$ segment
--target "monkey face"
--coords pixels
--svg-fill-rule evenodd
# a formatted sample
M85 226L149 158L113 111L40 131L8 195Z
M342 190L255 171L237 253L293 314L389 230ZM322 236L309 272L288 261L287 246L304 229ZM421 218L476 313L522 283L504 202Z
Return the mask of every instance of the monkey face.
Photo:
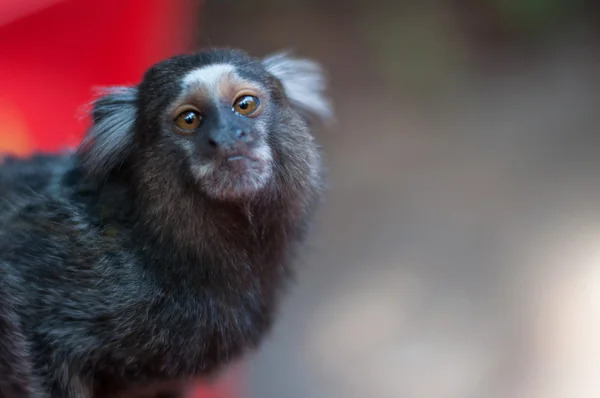
M163 122L165 132L170 135L186 156L189 169L207 195L221 199L234 199L250 196L261 190L271 178L273 170L273 151L270 144L268 127L272 122L271 115L274 105L269 89L258 82L242 76L232 64L218 63L199 67L184 74L180 80L181 91L169 106Z
M325 82L319 65L309 60L296 59L280 54L261 59L255 58L240 50L215 49L205 52L177 56L155 64L145 74L137 87L113 90L95 102L92 114L95 124L88 133L81 152L88 171L93 174L105 175L131 158L140 171L139 176L148 180L146 185L155 184L159 172L170 185L180 180L191 181L206 195L219 200L236 201L251 197L274 185L300 186L315 176L318 160L309 120L311 116L326 118L331 115L329 104L323 95Z

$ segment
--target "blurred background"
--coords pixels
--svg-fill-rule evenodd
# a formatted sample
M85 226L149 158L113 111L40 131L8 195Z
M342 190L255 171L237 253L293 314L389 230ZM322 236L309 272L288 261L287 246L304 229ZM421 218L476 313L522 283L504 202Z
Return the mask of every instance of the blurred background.
M33 148L50 151L77 144L86 123L75 116L96 85L136 83L147 66L165 56L191 49L224 46L241 47L259 56L284 49L320 61L327 69L338 121L335 126L316 132L324 151L330 185L313 234L300 265L296 284L284 302L279 322L259 351L201 396L264 398L591 398L600 396L600 59L600 3L593 0L431 0L413 1L237 0L92 1L66 0L0 0L0 151L28 154Z

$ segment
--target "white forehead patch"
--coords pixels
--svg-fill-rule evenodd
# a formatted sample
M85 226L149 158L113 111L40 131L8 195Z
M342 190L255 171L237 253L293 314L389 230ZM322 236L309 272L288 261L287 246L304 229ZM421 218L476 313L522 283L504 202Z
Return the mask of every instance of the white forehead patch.
M193 87L206 89L209 93L214 93L218 92L218 84L224 76L232 73L235 71L235 67L230 64L225 63L221 64L213 64L201 67L191 71L183 78L182 82L184 90Z

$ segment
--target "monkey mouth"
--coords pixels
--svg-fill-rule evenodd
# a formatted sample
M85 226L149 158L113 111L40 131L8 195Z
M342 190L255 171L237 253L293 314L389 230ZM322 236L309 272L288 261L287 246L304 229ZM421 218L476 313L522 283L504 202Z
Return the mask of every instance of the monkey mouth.
M270 161L270 158L264 156L264 151L261 151L259 146L258 150L247 148L237 148L233 150L223 151L217 155L213 162L217 169L235 171L240 173L247 172L260 172L260 170L264 168L266 162Z
M237 161L241 160L248 159L248 157L243 155L232 155L234 156L228 156L227 161L233 162L231 161Z
M247 161L254 162L261 162L260 156L255 155L252 150L246 149L241 150L237 150L224 152L219 157L220 159L225 160L226 163L233 162Z
M230 153L215 159L214 163L217 169L221 171L227 171L241 174L246 173L259 172L263 165L260 159L250 156L245 152L237 152L233 153Z
M270 178L273 170L271 149L267 146L260 146L256 148L222 152L216 157L203 165L193 168L196 176L201 183L206 193L215 198L227 200L234 200L253 195L262 189Z
M260 163L260 159L246 155L245 153L238 153L232 154L224 157L224 161L218 162L223 164L223 166L231 168L232 167L236 168L243 167L241 168L247 167L251 167L255 164Z

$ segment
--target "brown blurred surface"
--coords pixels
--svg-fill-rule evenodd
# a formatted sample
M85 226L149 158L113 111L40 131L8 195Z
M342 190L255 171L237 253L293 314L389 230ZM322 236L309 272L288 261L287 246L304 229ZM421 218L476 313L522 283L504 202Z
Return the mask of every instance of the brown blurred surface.
M401 2L266 1L242 2L208 0L200 40L203 46L239 46L259 55L285 49L320 60L329 72L339 124L317 135L325 150L331 186L296 283L286 301L274 333L248 365L251 398L497 398L590 398L600 396L600 344L597 337L600 331L600 63L598 41L584 11L574 16L555 7L554 26L538 23L539 35L505 21L492 27L483 10L453 9L448 2L424 2L419 6ZM521 21L524 28L534 24Z

